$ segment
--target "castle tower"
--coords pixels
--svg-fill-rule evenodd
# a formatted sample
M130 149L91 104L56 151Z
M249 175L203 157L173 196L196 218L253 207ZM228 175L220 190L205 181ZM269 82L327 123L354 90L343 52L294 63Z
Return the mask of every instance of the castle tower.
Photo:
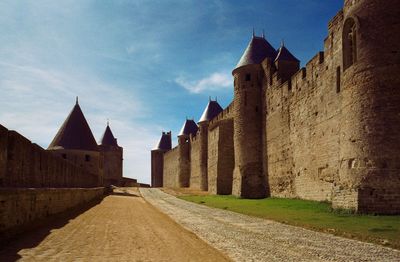
M163 179L164 153L172 149L172 145L171 132L162 132L162 135L159 142L153 150L152 148L151 155L151 186L154 187L163 187Z
M258 37L254 35L236 67L232 73L234 77L234 145L235 165L233 177L232 194L246 198L262 198L266 196L266 191L265 178L263 174L262 152L262 83L264 80L264 72L261 63L264 59L268 58L272 60L276 58L277 54L275 50L267 41L264 37Z
M200 189L206 191L208 190L208 176L207 172L208 160L208 131L209 121L218 115L224 109L220 106L217 101L210 100L205 109L199 121L198 122L199 126L200 152L200 167L201 172L200 179Z
M197 124L192 120L186 119L186 120L178 136L179 163L179 170L178 179L179 179L178 183L179 187L189 187L190 177L190 135L195 136L198 130Z
M104 133L102 138L99 147L101 154L101 158L103 162L103 177L104 175L103 181L105 186L112 185L121 185L121 182L123 174L123 148L118 145L117 140L114 136L109 126L108 122Z
M274 63L278 73L278 78L283 82L287 81L288 80L299 70L300 66L300 62L285 46L283 42L282 43L282 44L278 51L278 53L274 61Z
M47 150L64 158L80 167L84 168L88 172L99 176L99 185L102 185L103 180L99 149L94 137L78 103L78 97L76 103L72 110L57 133Z
M398 0L346 0L344 8L344 18L341 38L343 50L341 67L342 81L341 97L342 101L342 118L340 122L340 157L339 182L333 196L333 205L339 207L352 208L361 212L400 213L400 76L400 27L399 4Z

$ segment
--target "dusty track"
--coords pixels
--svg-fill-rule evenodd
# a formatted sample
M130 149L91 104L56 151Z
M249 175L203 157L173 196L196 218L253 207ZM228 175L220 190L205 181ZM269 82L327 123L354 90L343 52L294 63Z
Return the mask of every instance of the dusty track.
M23 261L227 261L226 257L177 224L168 217L151 206L139 196L139 192L130 190L116 195L106 197L102 202L74 218L58 229L54 229L39 242L35 238L35 232L28 233L22 238L8 245L0 251L0 261L11 261L19 258Z
M376 245L343 238L323 233L308 230L271 221L239 214L224 210L212 208L181 200L158 189L143 189L141 191L144 198L179 223L215 247L231 257L234 261L336 261L400 261L400 251Z

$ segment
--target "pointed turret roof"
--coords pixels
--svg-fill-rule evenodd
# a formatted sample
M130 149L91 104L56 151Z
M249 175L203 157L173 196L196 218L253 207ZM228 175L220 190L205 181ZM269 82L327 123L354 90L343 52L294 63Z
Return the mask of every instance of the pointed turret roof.
M253 36L241 58L235 68L236 69L240 67L252 64L260 64L266 57L273 59L275 58L277 54L276 50L272 46L264 37L258 37L253 34Z
M156 146L153 150L166 150L166 151L171 149L172 148L171 133L172 132L166 132L168 133L163 132L161 137L160 140Z
M80 107L77 100L75 105L49 146L48 149L52 150L59 149L74 149L79 150L98 151L98 146L88 124Z
M301 62L284 46L283 42L281 46L278 50L278 53L274 61L288 61Z
M190 134L194 135L196 134L198 130L198 126L197 125L194 121L195 120L190 119L186 119L186 120L183 126L182 127L181 131L179 132L178 136L185 135L190 135Z
M117 140L114 136L110 128L108 122L105 131L101 140L101 145L112 146L118 146Z
M224 110L222 108L217 101L214 101L210 100L205 109L198 123L211 120L219 114L219 113Z

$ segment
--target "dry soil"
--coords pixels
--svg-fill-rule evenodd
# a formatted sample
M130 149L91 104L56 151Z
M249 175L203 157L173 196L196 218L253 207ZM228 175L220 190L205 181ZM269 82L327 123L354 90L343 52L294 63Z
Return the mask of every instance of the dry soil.
M104 198L102 202L66 222L62 227L54 229L48 229L44 237L38 241L38 231L33 231L2 247L0 251L0 261L13 261L19 259L23 261L171 261L229 261L224 255L208 245L194 234L181 227L167 216L157 210L143 199L138 191L133 189L128 190L124 189L116 193L119 195L112 195Z

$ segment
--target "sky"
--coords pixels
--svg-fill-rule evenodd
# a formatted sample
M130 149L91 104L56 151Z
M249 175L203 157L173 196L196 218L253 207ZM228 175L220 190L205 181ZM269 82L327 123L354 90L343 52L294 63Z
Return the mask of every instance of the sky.
M323 41L327 34L327 23L343 6L343 0L322 1L318 0L114 0L37 0L33 1L13 0L1 0L0 5L0 124L11 130L15 130L46 149L74 105L76 96L95 137L99 142L109 119L111 128L120 146L124 147L124 176L135 178L144 183L150 183L150 152L159 140L162 131L171 131L176 145L176 136L187 116L198 120L210 97L216 98L224 109L233 99L233 81L231 73L250 40L254 27L256 35L261 35L264 29L267 40L277 49L283 39L286 46L304 65L319 51L323 50Z

